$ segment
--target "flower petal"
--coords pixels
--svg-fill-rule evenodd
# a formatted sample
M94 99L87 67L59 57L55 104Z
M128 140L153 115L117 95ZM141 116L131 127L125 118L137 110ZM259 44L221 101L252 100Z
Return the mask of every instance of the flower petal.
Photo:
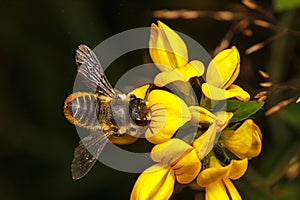
M242 135L239 129L235 131L233 130L226 130L222 133L221 138L222 144L229 150L240 158L242 158L240 156L248 152L251 146L252 140L252 135L250 131L249 130L244 132L243 131Z
M201 61L197 60L193 60L188 63L188 64L183 66L179 68L178 69L180 73L184 76L187 81L193 77L198 77L203 75L205 69L204 65Z
M228 178L228 177L230 173L230 166L221 166L219 162L215 156L211 156L213 157L210 157L210 167L205 169L200 172L197 178L197 182L201 187L205 187L213 183L221 180L222 179Z
M250 159L259 155L261 151L262 147L262 135L259 127L253 122L253 130L252 141L252 145L249 151L246 156L249 160Z
M223 100L227 99L234 98L234 97L242 101L247 101L250 99L250 95L248 93L238 86L233 84L228 88L228 90L221 89L212 85L211 85L207 83L203 83L201 87L204 94L209 98L215 100Z
M150 125L151 129L147 129L145 135L147 140L152 143L156 144L164 142L168 140L173 136L177 129L181 127L184 124L191 119L191 115L187 106L180 98L173 94L162 90L154 90L150 92L150 93L147 99L151 112L151 120Z
M159 199L169 199L172 194L174 187L175 182L175 178L174 173L169 166L163 167L159 164L157 164L150 167L143 172L139 177L136 182L132 191L130 199L133 200L138 200Z
M192 151L191 151L177 162L172 166L173 171L174 170L176 177L177 181L182 184L187 184L191 182L196 178L200 171L201 167L201 163L199 159L195 150L196 149L192 149Z
M226 166L221 166L219 162L215 156L211 156L210 161L209 168L207 168L200 172L200 173L197 178L197 182L200 186L205 187L208 185L221 180L221 179L225 179L229 178L235 180L241 177L246 172L248 164L248 159L238 160L231 160L230 164Z
M216 200L214 199L223 200L241 200L239 193L233 184L229 179L226 179L219 181L207 186L206 185L205 194L205 199L208 200Z
M226 94L226 90L219 88L207 83L203 83L201 87L203 94L207 97L214 100L224 100L230 98L234 97L232 96L228 96L228 94Z
M195 148L198 154L199 159L202 160L213 148L215 144L216 140L216 139L219 135L218 133L224 128L226 127L233 115L232 113L223 111L219 111L221 112L217 112L215 116L211 115L213 119L214 118L212 123L208 129L199 137L193 141L193 145ZM209 113L204 110L206 109L201 109L201 107L198 107L199 111L202 112L209 114ZM191 109L195 111L195 107L190 107ZM195 113L194 112L194 117L195 117Z
M250 159L251 158L256 156L260 153L262 145L261 141L262 135L260 130L258 126L250 119L248 119L236 130L227 130L223 132L221 136L221 140L224 146L238 157L241 159L246 158Z
M231 160L230 164L228 165L230 168L230 173L228 177L229 178L234 180L238 179L245 174L246 171L248 166L248 159L246 158L242 160Z
M134 95L138 98L144 99L147 91L150 86L151 85L148 84L144 85L135 89L127 94L129 95L133 94Z
M218 128L218 132L222 130L228 125L230 120L233 116L234 114L230 112L220 111L215 113L217 119L216 122L217 123L219 127Z
M158 21L158 27L154 22L151 26L150 38L149 43L149 49L150 55L153 61L161 71L168 71L169 69L173 69L178 67L183 66L188 63L188 57L187 48L184 42L176 32L160 21Z
M212 149L215 143L215 139L217 134L218 128L217 124L216 123L212 123L208 129L199 137L193 141L193 145L197 152L199 159L202 160Z
M201 76L204 72L204 67L203 63L197 60L194 60L185 65L174 69L175 70L169 71L165 71L160 73L156 76L154 80L154 84L160 87L162 87L172 82L177 81L182 81L186 82L190 80L193 77L197 77Z
M165 71L160 73L155 76L154 80L154 84L159 87L162 87L172 82L177 81L186 81L182 74L178 73L178 71L173 70L171 71Z
M204 123L211 123L216 120L216 116L212 113L206 109L202 107L198 106L190 106L189 108L191 113L192 119L192 120L195 124Z
M250 96L248 92L247 92L237 85L233 84L231 84L227 89L227 91L235 95L233 96L240 100L246 102L244 101L248 101L250 100Z
M240 69L240 58L239 53L236 47L234 46L230 49L226 49L217 54L213 59L209 65L207 71L206 78L206 82L216 87L225 89L232 84L237 77L239 73Z
M159 162L163 164L169 165L173 165L176 161L187 154L193 150L193 147L192 147L185 142L177 138L173 138L173 139L163 143L155 145L152 150L151 153L151 157L153 161Z
M195 179L199 172L201 168L201 163L196 153L195 149L180 139L174 138L164 143L156 145L151 152L151 157L154 161L171 166L172 170L174 170L177 180L180 183L185 184L189 183Z
M205 200L231 200L228 196L225 185L224 185L222 181L218 181L216 182L211 184L205 187Z
M223 182L225 185L227 189L229 196L230 194L230 199L237 200L242 200L242 199L239 193L232 182L228 179L224 179Z

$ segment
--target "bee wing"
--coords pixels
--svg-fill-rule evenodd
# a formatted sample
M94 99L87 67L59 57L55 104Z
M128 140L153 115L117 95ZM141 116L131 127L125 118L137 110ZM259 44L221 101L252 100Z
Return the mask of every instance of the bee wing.
M105 146L108 141L108 139L113 133L114 132L109 132L105 134L103 132L99 133L93 133L84 138L79 142L79 146L76 147L74 153L74 157L71 166L72 178L75 179L79 179L86 175L91 169L97 160Z
M100 94L112 97L116 95L116 93L106 77L99 61L96 55L95 54L88 46L84 45L80 45L77 50L76 53L75 60L78 67L78 73L83 77L86 82L86 85Z

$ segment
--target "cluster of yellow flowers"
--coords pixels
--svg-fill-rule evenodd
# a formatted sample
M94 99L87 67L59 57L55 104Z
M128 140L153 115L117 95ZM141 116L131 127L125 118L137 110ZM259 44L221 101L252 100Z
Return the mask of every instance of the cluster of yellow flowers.
M151 114L151 120L148 129L145 134L146 139L155 145L150 154L153 161L158 162L144 171L137 180L131 194L131 200L154 199L167 199L171 197L176 182L183 184L189 184L195 181L199 187L205 189L205 199L241 199L239 193L231 181L240 178L246 171L249 159L259 155L262 145L262 135L259 128L250 117L262 107L263 102L250 101L250 95L237 85L233 84L240 71L240 56L236 47L223 50L213 58L206 68L200 60L189 60L187 46L179 35L159 20L157 24L152 24L149 45L150 55L154 64L162 71L154 78L154 84L158 87L146 95L149 84L138 88L131 93L140 98L146 98ZM193 88L198 86L199 99L196 104L187 101L170 91L161 89L170 84L174 84L177 88L188 96L189 92L185 83L193 83ZM176 132L184 126L192 126L196 127L195 133L186 132L182 137L176 136ZM226 102L226 109L218 111L212 110L211 101L217 102ZM185 136L192 135L192 141L186 141Z

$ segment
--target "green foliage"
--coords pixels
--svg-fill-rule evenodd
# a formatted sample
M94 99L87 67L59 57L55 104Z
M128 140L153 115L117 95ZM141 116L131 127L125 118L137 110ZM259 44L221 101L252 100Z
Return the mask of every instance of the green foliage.
M275 5L275 10L281 12L279 11L284 11L294 9L300 6L300 0L276 0L274 1Z
M229 112L233 112L234 114L234 115L230 122L232 123L244 120L248 118L254 114L260 109L261 109L265 102L253 100L252 101L244 102L236 100L228 100L227 103L227 111Z
M283 184L276 187L274 192L273 195L273 199L276 200L297 200L299 197L299 192L298 187L296 184L292 183L285 183L287 184Z
M300 133L300 126L299 128L300 120L299 116L300 110L300 104L297 104L295 103L290 105L286 108L281 110L280 115L280 117L284 120L292 127L297 130L298 133Z

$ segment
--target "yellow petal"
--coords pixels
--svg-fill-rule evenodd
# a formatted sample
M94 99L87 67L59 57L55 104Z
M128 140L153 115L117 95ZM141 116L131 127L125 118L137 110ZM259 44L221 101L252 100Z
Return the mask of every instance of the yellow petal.
M262 145L262 136L260 128L253 122L253 130L252 141L252 145L250 149L247 153L246 157L249 159L250 159L259 155L261 151Z
M218 132L222 130L228 125L230 120L233 116L233 113L230 112L220 111L215 113L216 117L216 122L218 125Z
M208 200L216 200L214 199L221 200L241 200L241 198L237 190L233 184L229 179L226 179L219 181L207 186L205 189L205 199Z
M199 159L202 160L212 149L215 143L215 139L217 134L218 127L216 123L212 123L205 133L204 133L199 137L193 141L193 145L197 152Z
M225 179L230 178L235 180L236 179L240 178L246 172L248 164L248 160L247 159L239 160L231 160L230 164L226 166L221 166L219 162L215 156L210 157L210 163L209 168L207 168L200 172L200 173L197 178L197 182L200 186L204 187L213 183L222 180L220 179Z
M189 63L183 66L176 68L173 70L169 71L165 71L160 73L156 76L154 80L154 84L160 87L162 87L172 82L177 81L182 81L186 82L190 80L191 78L196 77L202 76L202 75L204 72L204 66L202 62L195 60L194 60Z
M237 155L240 159L241 157L238 155L242 155L248 152L251 146L252 140L252 135L250 131L248 130L244 132L244 130L242 135L241 133L241 126L239 129L235 131L233 130L225 130L222 134L221 139L224 146L233 153Z
M163 167L159 164L157 164L150 167L143 172L139 177L136 182L132 191L130 199L133 200L137 200L160 199L169 199L172 194L174 187L175 182L175 178L174 173L169 166L165 167Z
M241 195L240 197L239 193L232 182L228 179L224 179L223 182L225 185L227 189L229 196L230 194L230 199L235 200L242 200Z
M154 161L171 166L172 169L175 173L178 182L184 184L189 183L195 179L199 172L201 168L201 163L197 155L195 150L189 145L180 139L174 138L164 143L156 145L151 152L151 157Z
M248 101L250 100L250 96L249 93L248 93L240 87L238 85L232 84L227 88L227 91L235 95L233 96L240 100L246 102L244 101Z
M230 164L228 165L230 168L230 173L228 177L229 178L234 180L238 179L245 174L246 171L248 166L248 159L246 158L242 160L231 160Z
M206 109L202 107L198 106L190 106L189 108L191 113L192 119L192 120L195 124L204 123L211 123L217 119L215 115Z
M204 66L202 62L197 60L192 60L194 61L191 61L187 64L181 67L174 69L176 70L183 76L186 81L190 80L193 77L198 77L203 75L204 71Z
M250 95L248 93L238 86L233 84L228 88L228 90L221 89L212 85L211 85L207 83L203 83L201 87L204 94L206 96L211 99L216 100L223 100L227 99L234 98L234 97L242 101L247 101L250 99Z
M236 47L233 46L231 49L227 49L222 51L214 57L212 61L209 65L207 71L206 78L206 82L216 87L225 89L232 84L237 77L239 73L240 69L240 58L239 53Z
M183 141L177 138L173 138L173 139L163 143L155 145L152 150L151 153L151 157L153 161L159 162L163 164L170 165L170 166L174 164L177 160L186 155L194 149L189 145Z
M134 142L139 138L131 136L127 134L124 134L124 135L117 137L113 135L109 140L114 144L121 145L125 145L134 143Z
M152 143L157 144L164 142L170 139L174 134L178 128L179 128L191 119L191 115L187 106L180 98L173 94L162 90L154 90L149 93L148 100L148 104L150 108L151 114L151 120L150 125L151 129L147 129L145 135L147 140Z
M128 96L129 95L132 94L136 96L138 98L144 99L147 91L150 85L149 84L145 84L147 85L144 85L133 90L134 91L129 92Z
M194 148L193 150L189 152L189 153L179 160L173 165L172 164L172 169L174 170L176 177L177 181L182 184L187 184L191 182L196 178L200 171L201 167L201 163L199 159L195 150Z
M230 167L228 166L224 166L224 167L219 164L219 162L215 156L212 156L210 159L210 167L205 169L200 172L197 178L197 182L201 187L205 187L211 184L219 181L222 179L228 178L228 177L230 173Z
M187 48L184 42L176 32L160 21L158 21L158 26L153 23L151 26L150 38L149 43L149 49L150 55L153 61L161 71L167 71L169 67L169 69L173 69L178 67L183 66L188 63L188 57Z
M205 109L200 107L195 106L191 106L190 109L192 113L193 121L198 118L199 119L201 114L207 115L209 119L205 120L205 117L202 118L206 121L207 121L211 120L212 122L209 128L199 137L193 141L193 145L195 148L198 154L199 159L201 160L212 150L215 143L216 137L220 136L219 135L218 133L224 129L228 124L230 120L233 116L233 113L223 111L217 112L214 115Z
M207 97L214 100L224 100L226 99L234 97L232 96L228 96L228 94L226 94L226 90L219 88L207 83L203 83L201 87L203 94Z
M206 185L205 192L205 200L231 200L228 195L226 189L226 188L222 181L218 181L214 183L207 186Z
M186 81L184 77L179 73L178 72L178 71L173 70L171 71L165 71L158 74L156 76L154 80L154 84L159 87L162 87L172 82L177 81Z
M172 91L172 93L177 95L180 98L188 105L196 105L198 101L197 97L193 88L190 82L176 81L175 81L166 87Z
M241 199L239 194L235 187L229 179L229 178L236 179L241 177L245 172L247 168L247 159L237 161L233 159L230 164L226 166L222 167L215 156L210 157L210 167L202 171L197 178L197 183L201 186L206 188L206 199Z
M251 158L256 156L260 153L262 145L261 140L262 137L261 132L258 126L251 119L247 119L237 130L227 130L222 133L221 140L224 146L238 157L241 159L246 158L250 159Z

